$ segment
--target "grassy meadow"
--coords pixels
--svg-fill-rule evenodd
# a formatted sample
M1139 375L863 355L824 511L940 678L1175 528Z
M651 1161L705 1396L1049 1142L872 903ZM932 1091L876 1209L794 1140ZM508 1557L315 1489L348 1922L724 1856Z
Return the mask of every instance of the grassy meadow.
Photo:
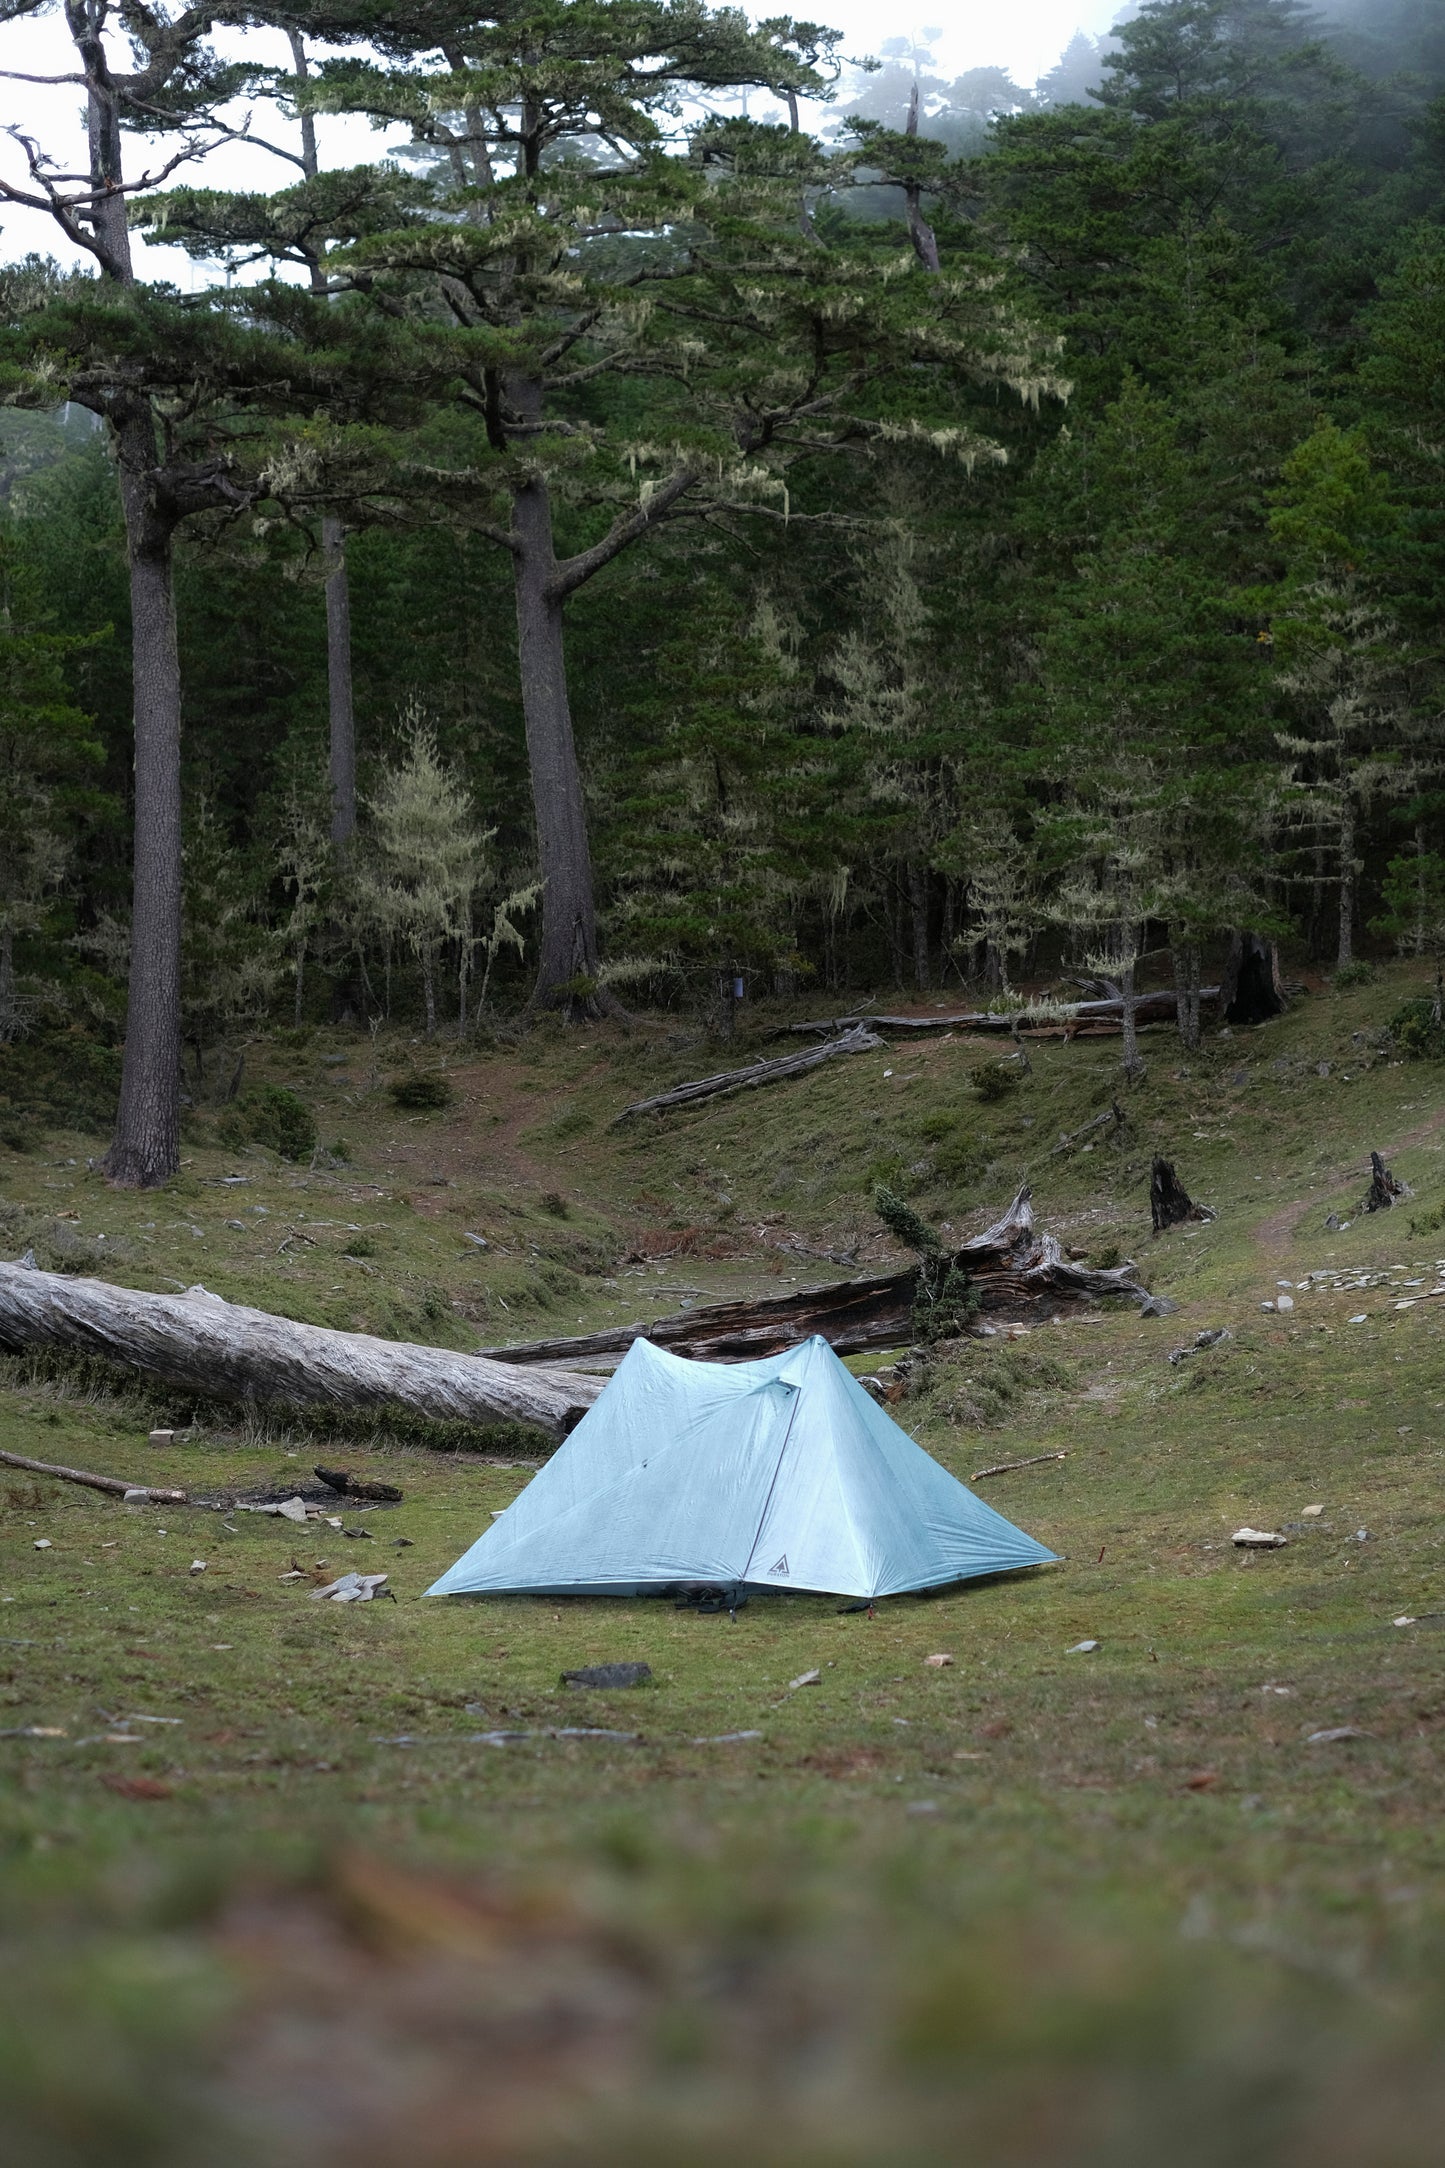
M1055 1451L1068 1456L986 1479L981 1494L1064 1557L1058 1569L850 1612L823 1598L756 1599L732 1621L643 1602L419 1600L531 1475L539 1440L203 1406L80 1364L0 1360L0 1446L190 1492L191 1506L141 1507L0 1468L0 2064L8 2158L29 2168L619 2162L1150 2164L1414 2167L1436 2159L1445 2101L1441 1745L1445 1730L1445 1233L1445 1070L1396 1058L1380 1028L1421 977L1404 964L1183 1058L1171 1031L1145 1033L1149 1075L1110 1124L1063 1145L1117 1094L1117 1038L1040 1039L1018 1090L986 1102L972 1076L999 1048L958 1034L880 1049L767 1091L614 1127L626 1102L722 1064L718 1047L664 1026L551 1030L476 1049L320 1030L256 1041L247 1074L292 1087L314 1111L322 1148L298 1164L227 1138L221 1088L198 1097L179 1179L141 1197L106 1188L97 1135L40 1126L0 1156L2 1253L153 1290L193 1285L311 1321L466 1349L651 1316L690 1300L831 1279L892 1255L869 1201L881 1178L961 1236L1031 1181L1039 1222L1101 1262L1132 1255L1177 1315L1085 1308L1020 1337L951 1344L892 1412L955 1474ZM309 1485L317 1459L384 1478L405 1498L300 1526L228 1508ZM1147 1168L1161 1149L1218 1220L1150 1239ZM615 1694L563 1689L564 1668L644 1658L654 1684ZM316 1582L350 1569L387 1573L396 1602L313 1603ZM1375 1147L1414 1192L1387 1215L1358 1213ZM450 1104L407 1114L390 1087L412 1069L446 1069ZM1236 1550L1243 1523L1289 1534L1278 1552ZM1229 1336L1172 1364L1169 1353L1217 1326ZM736 1050L775 1052L761 1015Z

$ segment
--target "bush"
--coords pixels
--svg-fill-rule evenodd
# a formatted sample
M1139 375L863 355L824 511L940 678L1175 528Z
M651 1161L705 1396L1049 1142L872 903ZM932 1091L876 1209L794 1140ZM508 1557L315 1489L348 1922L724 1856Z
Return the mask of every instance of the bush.
M396 1080L390 1087L390 1095L395 1106L406 1111L437 1111L450 1104L453 1096L450 1082L441 1071L410 1073Z
M240 1119L249 1138L291 1161L299 1161L309 1157L317 1145L317 1130L312 1112L295 1092L282 1085L265 1085L246 1095L241 1104Z
M1331 981L1333 989L1337 991L1372 983L1377 975L1376 965L1365 959L1354 959L1336 969Z
M1427 997L1417 997L1405 1003L1391 1018L1386 1028L1397 1049L1408 1059L1438 1059L1445 1058L1445 1026L1436 1020L1433 1001Z
M1021 1079L1019 1069L997 1062L981 1065L972 1071L971 1078L977 1098L984 1103L994 1103L1004 1100L1018 1090Z

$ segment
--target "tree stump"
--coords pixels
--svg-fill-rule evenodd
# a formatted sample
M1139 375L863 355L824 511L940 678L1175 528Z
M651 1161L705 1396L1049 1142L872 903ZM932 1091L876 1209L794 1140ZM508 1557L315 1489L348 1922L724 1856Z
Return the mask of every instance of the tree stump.
M1409 1195L1408 1187L1396 1178L1386 1165L1378 1151L1371 1151L1372 1178L1361 1209L1371 1213L1384 1209L1391 1209L1397 1199Z
M1169 1227L1187 1221L1211 1221L1216 1217L1215 1210L1192 1200L1178 1179L1174 1164L1158 1156L1151 1165L1150 1198L1153 1232L1157 1235Z

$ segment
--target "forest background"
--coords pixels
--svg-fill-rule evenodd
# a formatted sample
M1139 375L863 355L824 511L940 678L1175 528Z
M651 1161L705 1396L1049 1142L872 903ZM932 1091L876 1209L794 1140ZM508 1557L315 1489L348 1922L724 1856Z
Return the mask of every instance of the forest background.
M818 26L660 3L518 0L481 16L441 7L107 12L94 0L64 9L91 109L91 172L74 177L22 126L9 198L46 211L85 269L30 254L0 270L0 1080L10 1144L43 1116L119 1122L112 1171L146 1183L174 1171L178 1105L234 1088L216 1052L238 1025L352 1015L464 1036L524 1007L680 1006L730 1028L735 996L951 985L1007 1001L1016 982L1178 983L1182 1036L1198 1033L1196 991L1243 929L1349 974L1378 949L1445 950L1445 775L1440 728L1445 550L1445 26L1428 0L1149 0L1097 45L1082 34L1032 90L987 67L948 80L920 33L861 68ZM209 190L200 157L243 130L278 146L275 193ZM356 114L412 134L405 156L328 167L328 122ZM130 231L190 253L189 291L136 275ZM176 729L165 726L167 580L174 589Z

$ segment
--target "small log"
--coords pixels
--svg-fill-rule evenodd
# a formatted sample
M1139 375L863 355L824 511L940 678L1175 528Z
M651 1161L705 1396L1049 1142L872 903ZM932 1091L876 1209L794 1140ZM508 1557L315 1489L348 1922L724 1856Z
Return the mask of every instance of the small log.
M180 1489L147 1486L58 1464L50 1464L8 1451L0 1451L0 1463L32 1473L45 1475L110 1494L151 1502L182 1504L187 1502L187 1493Z
M640 1115L691 1104L776 1082L804 1073L837 1056L857 1054L885 1043L876 1033L859 1024L819 1048L804 1053L751 1064L746 1068L730 1071L682 1084L655 1096L626 1106L615 1119L614 1126Z
M313 1472L321 1482L339 1493L356 1498L362 1498L384 1503L399 1503L403 1501L403 1490L383 1482L359 1477L344 1469L330 1469L317 1465Z
M1050 1005L1051 1013L1034 1020L1027 1011L1000 1012L990 1011L936 1012L928 1015L857 1015L794 1022L780 1028L795 1033L843 1032L866 1025L876 1032L928 1032L954 1029L1015 1035L1020 1030L1052 1031L1082 1025L1111 1025L1122 1021L1123 1003L1119 996ZM1139 995L1135 1002L1136 1023L1172 1022L1177 1016L1177 994L1172 988ZM1219 987L1201 988L1200 1004L1212 1004L1219 998Z
M200 1287L179 1296L153 1294L11 1264L0 1264L0 1348L15 1351L40 1346L99 1358L208 1399L263 1400L356 1409L398 1405L431 1419L483 1424L511 1421L532 1425L560 1440L602 1390L599 1379L564 1374L518 1379L515 1369L472 1355L306 1325L225 1301Z
M1210 1222L1217 1217L1215 1210L1192 1200L1178 1179L1173 1163L1156 1156L1151 1168L1150 1199L1153 1231L1157 1235L1169 1227L1187 1221Z
M1127 1121L1116 1098L1110 1106L1092 1118L1073 1133L1061 1133L1058 1143L1053 1147L1051 1156L1057 1156L1071 1149L1092 1132L1111 1123L1117 1131L1122 1131Z
M485 1352L492 1362L519 1365L565 1363L622 1355L640 1337L690 1359L729 1362L773 1354L815 1334L826 1339L839 1355L898 1345L912 1340L914 1307L918 1297L918 1266L756 1300L716 1304L583 1336L494 1347ZM1053 1315L1072 1303L1111 1295L1134 1301L1146 1315L1167 1314L1175 1305L1141 1287L1132 1264L1106 1270L1067 1258L1055 1236L1035 1231L1028 1185L1023 1186L999 1221L952 1252L951 1262L971 1280L985 1309Z
M969 1478L972 1482L1035 1465L1050 1462L1058 1462L1068 1457L1067 1450L1059 1450L995 1465L977 1471Z
M1378 1151L1371 1151L1372 1178L1361 1208L1369 1213L1392 1208L1397 1199L1410 1195L1409 1187L1391 1173Z

